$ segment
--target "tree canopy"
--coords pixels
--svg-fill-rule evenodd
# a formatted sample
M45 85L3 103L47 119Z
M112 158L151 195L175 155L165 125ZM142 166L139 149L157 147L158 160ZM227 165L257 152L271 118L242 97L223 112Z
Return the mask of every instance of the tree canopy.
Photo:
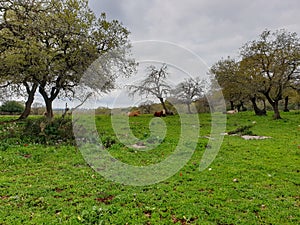
M45 102L48 117L53 117L52 106L52 102L59 96L74 96L75 88L80 84L88 85L88 82L80 83L81 78L89 66L99 57L107 54L106 61L99 64L103 69L105 62L107 68L111 66L119 67L118 71L126 75L130 74L134 66L134 62L126 57L130 47L128 38L129 32L118 20L108 21L104 13L97 19L93 12L89 9L87 0L38 0L32 1L28 0L22 1L16 0L6 1L0 0L0 6L1 17L0 24L0 55L3 65L0 70L1 83L5 82L15 87L22 87L20 88L15 88L21 92L26 92L28 97L26 104L26 108L30 110L36 89L41 94ZM113 88L113 84L116 74L112 74L109 69L104 73L96 72L97 80L89 89L96 91L107 91Z
M265 30L260 34L258 39L249 42L242 46L239 58L239 60L229 59L220 61L213 65L211 69L211 73L214 74L220 83L224 91L224 97L231 101L237 99L250 98L252 102L258 97L267 99L267 100L273 108L275 120L281 118L278 106L279 101L283 99L291 89L295 89L299 88L299 80L300 72L299 68L300 64L300 40L296 33L292 33L285 30L279 30L272 32L269 30Z
M255 78L257 85L257 90L264 95L273 108L274 112L274 118L277 119L281 118L278 107L278 102L283 99L284 92L286 91L295 85L295 81L299 79L300 53L300 40L296 33L287 32L286 30L278 30L273 32L266 30L261 33L258 40L252 41L244 45L241 52L242 59L250 70L247 71L249 75Z

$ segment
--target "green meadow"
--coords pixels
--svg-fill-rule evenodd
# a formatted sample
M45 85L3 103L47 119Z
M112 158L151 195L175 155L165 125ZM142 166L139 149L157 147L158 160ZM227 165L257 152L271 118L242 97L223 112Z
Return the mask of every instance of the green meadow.
M203 225L248 224L300 224L300 111L282 113L283 120L272 120L272 111L266 116L258 117L252 112L244 112L227 116L227 124L226 131L235 135L225 135L220 149L215 159L209 167L203 171L199 171L200 162L205 149L209 149L211 122L210 114L199 114L200 130L195 150L190 160L177 172L169 178L159 183L143 186L133 186L116 183L104 178L99 171L93 170L84 159L80 151L72 141L61 140L55 136L62 135L53 130L51 137L39 132L34 136L20 134L26 124L23 122L0 124L0 225L21 224L125 224L154 224L199 224ZM162 118L167 128L165 138L158 140L159 145L149 151L141 151L127 146L118 139L111 125L110 116L98 115L95 120L100 139L105 147L115 159L130 165L145 166L161 162L173 153L180 137L180 120L178 115ZM149 126L153 115L142 115L130 118L129 123L132 133L141 140L142 144L147 146L157 142L142 142L151 136ZM271 137L263 140L243 140L242 134L265 136ZM1 116L0 121L6 121L14 118L8 116ZM29 119L34 121L39 119L34 117ZM27 126L29 130L34 126Z

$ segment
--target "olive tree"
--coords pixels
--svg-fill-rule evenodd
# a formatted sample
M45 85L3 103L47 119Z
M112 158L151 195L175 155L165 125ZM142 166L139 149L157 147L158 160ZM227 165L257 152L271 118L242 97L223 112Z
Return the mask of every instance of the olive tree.
M280 30L273 32L266 30L261 33L258 39L247 43L242 47L241 54L242 58L247 66L249 75L259 80L257 87L258 91L263 94L273 108L274 114L274 119L279 119L281 118L278 106L280 101L281 101L286 90L290 88L299 78L300 54L300 41L296 33L292 33L285 30Z
M5 74L7 81L14 85L21 86L19 90L27 92L27 98L26 106L27 112L24 117L28 116L35 93L38 90L45 102L47 115L50 119L53 115L52 104L55 99L60 96L65 96L74 97L76 89L78 85L87 85L92 83L80 81L85 72L96 59L102 56L105 61L99 64L107 63L106 68L114 68L118 67L118 74L122 73L128 75L132 72L134 65L133 60L127 58L127 54L130 48L128 37L129 33L117 20L108 21L104 13L97 19L93 12L88 8L88 1L84 0L43 0L27 1L12 0L10 1L0 1L1 19L0 29L1 35L0 41L1 57L4 63L0 70L0 74ZM95 73L98 82L89 87L93 91L107 91L112 89L116 74L107 69L105 74L99 72Z
M222 89L223 94L226 100L230 102L230 106L232 111L236 106L238 109L245 106L243 106L244 101L251 100L256 115L265 115L266 112L265 109L259 109L256 103L257 99L261 97L256 89L255 80L248 76L247 70L244 66L244 62L239 61L235 59L229 57L225 59L222 59L217 62L210 68L210 72L217 80Z

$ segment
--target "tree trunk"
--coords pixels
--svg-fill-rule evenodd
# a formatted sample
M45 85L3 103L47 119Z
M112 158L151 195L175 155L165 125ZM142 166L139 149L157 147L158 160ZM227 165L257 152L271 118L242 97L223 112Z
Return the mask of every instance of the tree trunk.
M241 104L238 104L236 107L236 108L238 111L239 113L241 110Z
M234 102L232 101L230 101L230 106L231 110L234 110Z
M160 101L164 110L165 110L166 114L168 114L168 109L167 109L164 101L163 98L159 98Z
M284 112L289 112L288 106L289 98L287 95L284 100Z
M266 111L266 103L265 99L262 100L263 102L264 107L263 110Z
M28 98L25 104L25 108L24 110L18 119L19 120L25 119L30 115L31 111L31 107L34 100L34 97L29 97L28 95Z
M42 88L40 85L39 90L39 91L43 98L46 106L46 109L45 116L49 119L53 118L53 114L52 103L54 98L51 97L49 98L43 86Z
M261 109L257 106L256 101L256 97L253 97L249 100L251 100L253 107L254 110L256 115L259 116L266 116L266 112L265 108L263 109Z
M237 109L240 113L242 111L246 111L247 110L245 106L244 107L244 102L243 101L239 101L241 102L237 105Z
M279 106L278 108L279 104L279 101L274 101L273 109L274 111L274 116L273 117L275 120L280 119L281 119L280 113L279 110Z
M27 90L28 97L26 102L25 104L25 108L23 112L18 119L19 120L25 119L30 115L31 111L31 107L34 100L35 93L38 86L37 84L33 84L32 88L30 89L28 85L26 86L25 84L25 86Z
M52 100L51 100L48 98L47 100L45 99L44 98L46 106L46 111L45 116L50 119L53 118L53 111L52 104Z
M190 106L190 103L187 103L188 113L191 114L192 114Z
M281 119L281 118L279 110L279 99L281 98L276 98L278 99L274 100L270 97L268 92L264 93L263 93L267 99L268 101L271 105L273 109L274 113L273 117L275 120L280 119Z

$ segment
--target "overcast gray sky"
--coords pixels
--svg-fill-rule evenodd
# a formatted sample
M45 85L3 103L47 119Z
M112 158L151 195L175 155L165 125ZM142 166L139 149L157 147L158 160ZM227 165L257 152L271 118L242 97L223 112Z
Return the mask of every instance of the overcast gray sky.
M131 32L130 39L132 41L154 40L171 42L182 46L192 51L202 58L208 67L223 57L238 55L239 49L246 42L257 38L260 33L266 28L273 30L284 28L291 32L295 32L300 36L300 0L253 0L249 1L239 0L89 0L89 5L96 15L100 15L104 11L109 19L117 19ZM103 98L100 105L109 107L114 99L119 93L111 93L108 97ZM63 107L64 103L58 101L54 104L58 107ZM128 104L132 104L128 98L120 101ZM42 102L41 98L37 98L37 101ZM164 54L168 54L165 50Z
M105 11L109 20L116 19L120 21L131 33L130 40L134 42L136 41L153 40L171 42L187 48L199 56L206 63L206 71L214 63L223 57L232 56L234 57L238 55L240 47L247 42L258 38L258 35L265 29L275 30L284 28L291 32L295 32L300 35L300 0L253 0L249 1L235 0L122 0L89 0L90 8L98 15ZM133 100L128 98L124 92L114 91L108 95L103 97L98 103L103 106L115 107L111 102L116 101L118 106L125 105L134 105L146 99L141 98ZM174 64L179 67L184 67L183 62L189 63L187 57L180 57L180 53L181 49L173 49L163 45L162 49L159 45L154 48L158 58L173 54L174 58L179 55L175 60L179 65ZM179 51L174 54L172 50ZM201 73L205 75L203 71Z
M122 0L90 0L90 6L97 16L104 11L107 15L108 19L116 19L122 22L124 26L130 30L131 34L130 39L136 41L152 39L173 42L182 45L198 54L209 65L224 57L237 55L240 47L246 42L257 38L262 31L267 28L273 30L283 28L287 29L288 31L300 33L300 0L253 0L249 1L235 0Z
M240 47L247 42L258 38L258 35L265 29L269 29L274 30L284 28L291 32L295 32L300 36L300 0L253 0L249 1L239 0L89 0L89 5L96 15L100 15L102 12L106 12L108 20L117 19L131 32L130 40L134 42L136 41L153 40L171 42L187 48L199 56L206 63L206 69L223 57L238 55ZM112 91L112 92L100 98L93 107L105 106L112 107L121 107L137 105L147 99L144 97L133 99L129 98L124 89ZM186 66L191 67L187 59L188 56L180 58L180 51L183 49L172 49L169 45L164 45L161 49L159 45L153 51L161 50L162 53L157 53L157 57L165 57L169 51L171 56L177 56L175 66L182 67ZM54 102L54 107L64 107L65 100ZM194 68L194 70L204 65L199 65ZM38 96L37 101L43 102ZM172 50L179 51L174 53ZM195 64L193 60L190 63Z

